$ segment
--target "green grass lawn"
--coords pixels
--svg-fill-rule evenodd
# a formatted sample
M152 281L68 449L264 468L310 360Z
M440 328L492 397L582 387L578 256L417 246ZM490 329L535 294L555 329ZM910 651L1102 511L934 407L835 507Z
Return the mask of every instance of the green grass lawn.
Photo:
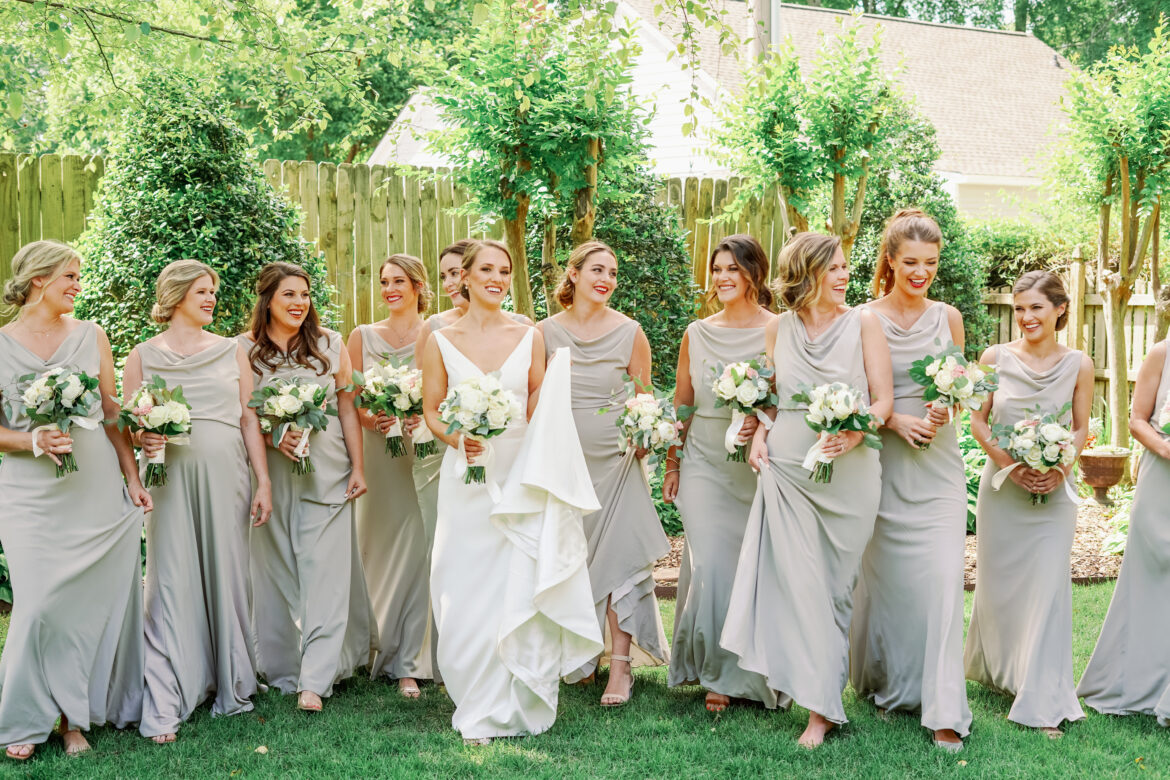
M133 733L101 728L91 734L92 753L67 760L55 736L26 764L5 761L0 767L3 777L327 777L360 776L673 778L678 777L1002 777L1101 778L1149 770L1149 776L1170 776L1170 734L1149 717L1116 718L1096 715L1068 727L1065 739L1055 742L1006 721L1009 701L970 683L968 687L975 724L965 752L953 756L934 749L915 717L902 715L887 723L877 720L873 706L846 693L846 710L851 721L817 751L809 752L795 746L807 714L796 707L788 714L738 706L717 717L704 711L700 689L667 689L664 670L640 671L632 704L620 710L603 710L595 705L603 687L562 687L560 717L551 731L539 737L498 741L488 748L466 748L450 726L452 703L433 686L425 685L419 701L401 700L393 683L356 680L340 685L321 716L295 711L293 698L271 693L258 697L254 713L214 720L203 707L183 729L177 743L161 748ZM1074 588L1075 665L1078 678L1087 661L1108 605L1112 583ZM662 603L667 625L673 620L673 602ZM0 623L0 635L8 628L6 617Z

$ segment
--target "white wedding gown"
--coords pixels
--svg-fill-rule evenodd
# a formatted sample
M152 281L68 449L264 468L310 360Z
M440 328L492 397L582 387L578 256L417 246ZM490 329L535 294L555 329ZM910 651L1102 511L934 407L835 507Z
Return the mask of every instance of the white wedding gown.
M431 574L432 603L439 636L437 659L447 691L457 706L451 723L466 739L539 734L555 722L559 679L585 663L603 650L586 566L587 550L581 517L599 509L577 437L570 406L569 358L565 349L549 364L537 410L530 425L522 418L489 442L494 452L487 469L487 480L502 483L502 500L493 503L486 484L466 484L456 473L457 449L448 448L440 470L437 524ZM501 382L526 408L533 337L529 330L499 370ZM451 386L483 373L440 332L435 333Z

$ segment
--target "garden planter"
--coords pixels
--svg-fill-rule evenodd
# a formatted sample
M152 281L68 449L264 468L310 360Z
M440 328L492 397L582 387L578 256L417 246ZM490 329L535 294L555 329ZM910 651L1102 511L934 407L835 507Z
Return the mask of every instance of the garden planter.
M1126 449L1110 449L1099 448L1084 451L1080 458L1081 479L1094 490L1094 501L1100 505L1109 505L1113 502L1108 497L1108 490L1119 483L1125 474L1130 451Z

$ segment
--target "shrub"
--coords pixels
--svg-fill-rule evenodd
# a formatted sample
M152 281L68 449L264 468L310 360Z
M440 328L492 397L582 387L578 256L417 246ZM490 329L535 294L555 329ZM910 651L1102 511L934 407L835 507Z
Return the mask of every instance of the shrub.
M161 330L148 316L154 300L154 280L169 262L187 257L200 260L215 268L222 278L213 331L229 337L243 331L254 301L254 282L259 268L276 260L304 266L315 280L316 303L327 323L332 320L331 291L325 283L324 261L308 253L308 245L298 236L300 214L269 187L250 148L247 134L228 117L224 106L204 102L190 83L179 78L157 79L145 92L142 105L126 115L125 127L110 155L110 169L102 181L90 227L77 243L85 259L83 292L77 301L77 316L96 320L106 329L119 364L134 345Z

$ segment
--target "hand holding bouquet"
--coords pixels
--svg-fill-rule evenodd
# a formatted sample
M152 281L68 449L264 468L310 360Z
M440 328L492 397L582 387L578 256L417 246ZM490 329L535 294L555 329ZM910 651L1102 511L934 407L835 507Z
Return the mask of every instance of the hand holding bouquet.
M720 363L715 367L712 388L716 399L715 408L726 406L732 408L732 419L725 435L725 448L728 452L727 461L747 462L747 443L739 440L740 431L746 418L756 414L766 407L778 405L777 398L772 388L773 369L764 367L757 359L724 365Z
M627 397L616 420L616 424L628 446L644 450L653 455L665 454L671 447L682 447L680 432L683 426L674 408L672 399L662 392L636 392L634 380L627 382ZM679 411L686 415L685 407Z
M293 473L303 475L316 471L307 452L310 432L326 430L328 424L327 416L337 416L336 407L329 405L327 388L319 384L306 382L298 377L292 380L277 378L267 385L254 392L248 406L256 410L262 432L271 434L274 446L278 446L285 435L290 431L300 431L304 433L294 452L297 458Z
M827 437L850 431L863 434L863 443L873 449L881 449L882 443L877 431L881 424L880 420L869 412L869 408L858 390L842 382L836 382L810 388L794 395L792 401L809 406L804 418L809 427L818 433L817 441L806 455L803 467L810 469L810 477L817 483L831 483L833 469L833 458L824 452L823 446Z
M166 437L167 441L158 454L147 458L145 487L167 485L167 474L165 462L165 444L184 445L189 444L191 427L190 405L183 396L181 385L172 390L167 388L162 377L156 375L151 382L145 383L122 409L116 422L120 430L128 428L133 432L147 432Z
M1050 414L1041 414L1039 407L1029 412L1029 416L1011 425L994 425L991 430L999 445L1017 462L995 474L992 484L997 491L1011 472L1022 464L1044 474L1058 467L1071 465L1075 461L1076 451L1073 433L1059 421L1071 408L1071 404L1066 404L1060 411ZM1032 505L1048 503L1048 494L1031 493ZM1074 501L1078 500L1066 483L1066 487Z
M922 398L928 403L936 403L947 408L949 416L953 414L955 408L966 409L973 411L979 410L998 386L998 375L991 367L967 360L957 346L952 344L936 355L929 355L912 363L908 374L914 381L926 388ZM921 450L929 449L929 441L918 445Z
M34 457L45 454L36 441L41 430L55 429L67 435L72 424L93 431L99 423L88 416L101 405L99 380L83 372L55 368L39 375L31 374L18 378L18 383L26 383L20 393L20 401L11 405L10 418L22 411L35 426L32 432ZM56 474L58 478L78 470L78 466L71 451L59 454Z
M361 387L361 392L355 400L355 405L375 415L380 413L396 419L386 434L386 450L393 457L405 456L406 451L401 422L403 418L422 414L422 372L391 356L386 363L376 364L364 373L354 371L353 382ZM436 451L434 436L426 426L422 424L414 435L414 453L416 458L426 457Z
M497 371L482 376L467 379L451 387L439 407L439 419L447 425L447 435L460 430L464 436L460 439L459 458L456 464L456 474L464 476L464 484L488 484L489 492L499 492L487 479L487 471L492 458L492 450L487 440L503 433L513 421L520 419L523 411L514 394L502 386ZM484 443L484 452L478 457L479 463L473 466L468 462L463 443L467 437Z

